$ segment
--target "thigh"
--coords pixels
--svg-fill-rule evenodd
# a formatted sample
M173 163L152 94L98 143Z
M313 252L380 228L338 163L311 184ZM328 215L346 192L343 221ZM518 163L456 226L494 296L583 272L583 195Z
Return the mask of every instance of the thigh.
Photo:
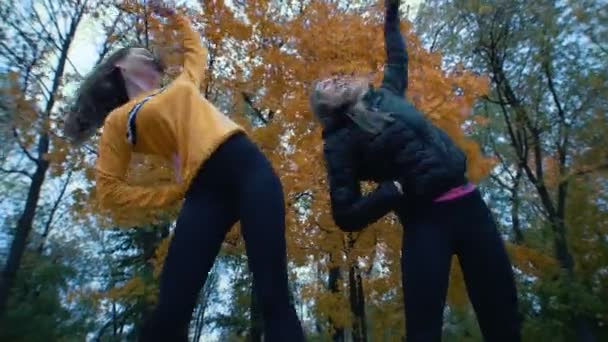
M452 246L450 226L432 218L426 219L422 218L405 224L402 257L402 277L404 293L404 302L406 318L407 341L435 341L441 338L443 314L447 292L452 253Z
M468 294L476 313L484 338L489 341L519 341L520 318L517 306L517 294L511 264L503 242L492 214L489 209L478 194L474 194L468 200L468 205L462 221L457 229L459 238L456 249L466 284Z

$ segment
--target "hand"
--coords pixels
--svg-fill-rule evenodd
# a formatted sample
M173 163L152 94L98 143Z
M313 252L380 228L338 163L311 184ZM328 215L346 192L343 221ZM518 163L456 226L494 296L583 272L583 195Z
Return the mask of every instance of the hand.
M173 157L172 162L175 176L176 178L176 182L179 184L183 183L182 182L181 162L179 157L177 153L173 155Z
M393 182L395 186L398 190L401 195L405 194L403 193L403 189L401 183L399 181L395 181Z
M175 14L175 10L172 8L175 7L171 4L167 4L166 1L160 0L148 0L147 3L149 7L152 11L153 13L163 17L167 17L171 16Z

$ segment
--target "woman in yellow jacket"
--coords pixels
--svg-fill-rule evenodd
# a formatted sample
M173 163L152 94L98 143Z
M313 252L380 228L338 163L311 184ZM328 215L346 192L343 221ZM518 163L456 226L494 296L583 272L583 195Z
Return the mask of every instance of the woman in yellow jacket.
M143 341L186 341L188 326L198 293L205 282L227 231L240 219L249 261L262 311L266 341L298 341L304 339L301 326L289 297L286 255L284 198L281 184L271 165L255 144L250 141L241 128L216 109L199 91L208 55L187 19L159 6L154 6L157 14L174 17L179 25L185 50L183 72L167 87L160 89L162 66L148 50L140 48L125 48L108 57L85 80L80 88L73 108L66 121L65 132L76 144L84 141L102 125L103 131L99 144L96 168L97 195L102 206L113 211L135 209L158 209L174 205L185 199L177 221L175 231L161 275L159 300L153 316L145 325L140 336ZM154 187L142 187L128 184L125 179L132 152L159 156L178 164L180 180L173 185Z

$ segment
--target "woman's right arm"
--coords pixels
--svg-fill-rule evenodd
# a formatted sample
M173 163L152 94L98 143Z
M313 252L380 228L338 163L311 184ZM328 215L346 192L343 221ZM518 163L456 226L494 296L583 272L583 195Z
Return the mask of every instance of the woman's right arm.
M135 186L128 184L125 179L131 156L131 149L126 140L119 132L124 132L124 130L119 130L108 121L104 127L98 150L98 158L96 164L96 184L97 198L102 208L112 211L135 209L163 209L178 203L183 197L181 186L174 184L151 187Z
M354 166L354 157L352 148L349 144L347 137L336 133L329 137L325 143L325 156L327 167L333 219L338 227L344 231L358 231L378 220L393 210L402 198L402 194L398 186L392 181L380 183L375 190L368 194L362 196L359 181L356 177Z

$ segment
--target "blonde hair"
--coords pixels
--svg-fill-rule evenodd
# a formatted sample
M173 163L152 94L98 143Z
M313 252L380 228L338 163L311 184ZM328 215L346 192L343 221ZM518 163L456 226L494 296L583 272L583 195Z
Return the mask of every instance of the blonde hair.
M394 121L392 114L384 112L372 112L366 106L363 100L370 87L369 83L363 82L363 77L357 81L347 78L333 78L313 83L313 90L310 97L310 103L312 110L315 115L325 126L338 122L342 122L347 118L356 123L360 128L369 133L373 134L377 134L384 128L386 124ZM329 92L325 91L321 83L327 81L336 83L336 87L339 91Z
M313 113L320 118L327 115L332 115L342 113L351 109L359 103L369 88L369 84L362 79L358 81L348 77L342 77L338 76L327 79L315 81L312 86L313 89L310 98L310 102ZM335 93L331 93L324 91L320 88L321 83L328 81L336 82L342 91Z

